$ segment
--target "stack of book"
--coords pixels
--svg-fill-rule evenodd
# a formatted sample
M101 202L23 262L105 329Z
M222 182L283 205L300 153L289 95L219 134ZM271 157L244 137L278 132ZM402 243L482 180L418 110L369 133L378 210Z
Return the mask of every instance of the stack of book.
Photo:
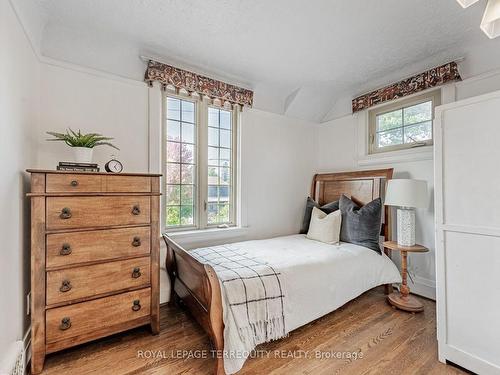
M90 163L65 162L59 162L59 165L57 166L57 170L66 171L76 171L95 172L99 172L99 169L98 164Z

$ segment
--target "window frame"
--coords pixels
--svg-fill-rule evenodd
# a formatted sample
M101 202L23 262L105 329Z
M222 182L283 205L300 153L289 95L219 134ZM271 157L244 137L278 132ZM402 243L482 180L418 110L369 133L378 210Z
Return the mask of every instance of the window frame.
M377 154L395 151L411 149L417 147L433 145L433 136L430 140L408 143L397 145L382 147L377 147L376 143L377 123L376 125L377 116L380 115L410 107L430 101L432 102L432 108L431 127L434 128L435 112L435 107L441 105L441 90L434 90L424 94L397 101L396 102L378 106L372 109L368 110L368 154Z
M211 103L211 100L201 98L199 99L184 95L177 94L164 90L162 92L162 133L161 156L162 172L165 177L165 181L162 181L161 191L162 195L161 200L161 210L162 230L170 233L188 231L232 227L237 226L237 219L238 169L239 163L238 142L240 111L238 105L233 105L231 109ZM193 225L189 225L167 226L167 214L166 196L167 190L166 176L167 170L166 150L167 144L167 97L193 102L195 106L196 146L196 172L195 176L196 182L195 186L196 194L194 198L196 202L194 209L193 220ZM210 107L231 112L232 127L231 150L231 187L229 204L231 208L230 213L230 221L226 224L208 224L208 108Z

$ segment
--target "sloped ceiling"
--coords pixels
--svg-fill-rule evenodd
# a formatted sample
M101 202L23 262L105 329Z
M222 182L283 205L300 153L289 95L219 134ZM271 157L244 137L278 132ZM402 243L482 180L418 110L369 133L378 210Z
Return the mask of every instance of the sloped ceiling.
M486 0L482 0L465 11L454 0L205 0L22 0L22 11L43 13L44 24L40 45L42 55L141 80L144 72L144 62L139 59L140 55L152 56L166 62L251 88L255 91L255 108L318 122L348 114L351 98L364 92L467 54L470 49L482 45L486 50L500 47L498 40L490 41L480 32L479 25Z

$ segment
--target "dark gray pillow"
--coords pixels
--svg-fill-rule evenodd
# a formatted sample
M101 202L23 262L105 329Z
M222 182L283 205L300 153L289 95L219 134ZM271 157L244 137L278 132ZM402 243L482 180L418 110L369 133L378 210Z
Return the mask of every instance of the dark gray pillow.
M327 214L329 214L339 209L339 201L330 202L320 207L319 204L309 197L307 199L305 212L300 232L300 234L305 234L308 232L312 213L313 207L315 207L321 210Z
M369 248L381 254L379 239L381 224L382 210L383 206L380 197L374 200L360 208L359 206L346 196L342 195L339 204L342 216L342 220L340 238L341 241L355 244Z

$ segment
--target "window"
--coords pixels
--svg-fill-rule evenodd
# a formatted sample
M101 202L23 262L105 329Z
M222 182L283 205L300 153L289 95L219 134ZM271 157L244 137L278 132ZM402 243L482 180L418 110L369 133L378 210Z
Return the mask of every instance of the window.
M433 120L434 107L440 104L440 90L424 95L412 98L392 104L379 107L369 111L369 127L370 153L384 152L404 149L432 144Z
M208 110L208 224L229 224L231 220L232 172L231 174L232 146L232 114L230 111L209 107Z
M205 101L166 94L164 98L165 128L166 140L164 146L164 163L166 170L164 202L165 202L165 225L168 230L206 228L235 225L235 218L236 136L238 111L210 105Z

